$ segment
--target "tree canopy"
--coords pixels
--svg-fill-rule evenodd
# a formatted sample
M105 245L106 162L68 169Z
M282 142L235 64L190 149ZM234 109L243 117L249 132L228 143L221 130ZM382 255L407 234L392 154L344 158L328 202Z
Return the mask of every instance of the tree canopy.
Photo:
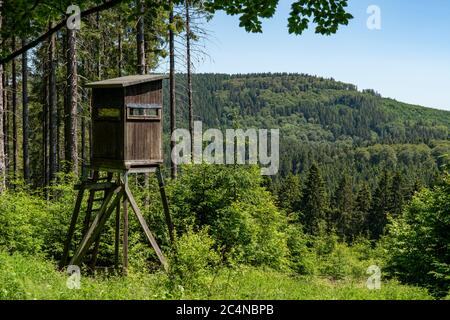
M1 32L2 51L0 55L0 63L5 63L37 45L65 26L68 18L74 12L67 12L67 8L73 3L69 0L52 0L46 1L36 0L32 2L25 0L17 0L13 1L5 1L2 11L6 13ZM288 27L289 33L300 35L307 29L311 23L316 24L315 33L326 35L336 33L340 25L347 25L352 15L346 12L347 0L298 0L292 2L290 15L288 21ZM204 0L203 4L206 10L211 13L222 10L228 14L240 16L240 26L249 32L262 32L262 19L274 17L279 0ZM93 0L83 0L76 3L81 9L80 14L82 18L94 13L120 5L122 10L128 15L132 16L140 13L135 4L135 0L111 0L107 1ZM3 44L14 35L23 38L33 39L25 46L13 51L7 50ZM154 8L158 7L168 11L170 7L168 1L154 0L144 0L144 8ZM174 4L182 3L184 1L176 0ZM51 22L56 24L49 28Z

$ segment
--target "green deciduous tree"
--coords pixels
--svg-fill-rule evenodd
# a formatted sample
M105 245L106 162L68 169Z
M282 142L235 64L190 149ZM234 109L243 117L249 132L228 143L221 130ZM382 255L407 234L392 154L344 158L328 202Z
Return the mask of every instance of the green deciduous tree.
M288 29L290 33L297 34L301 34L308 28L310 21L316 24L316 33L330 35L338 30L339 25L347 25L349 20L353 18L352 15L346 12L347 0L298 0L292 2L290 15L288 21ZM236 15L240 15L240 26L245 28L248 32L262 32L262 25L261 18L271 18L275 13L279 0L240 0L236 1L222 0L208 0L204 2L206 7L209 11L224 10L227 14Z

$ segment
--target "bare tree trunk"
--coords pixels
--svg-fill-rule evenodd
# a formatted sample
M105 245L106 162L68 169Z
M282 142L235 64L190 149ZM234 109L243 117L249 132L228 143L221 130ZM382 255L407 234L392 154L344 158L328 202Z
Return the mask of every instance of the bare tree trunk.
M42 118L42 143L43 165L43 185L48 187L49 181L49 173L48 140L49 142L48 135L48 111L49 101L48 68L48 64L49 65L48 61L43 61L43 99L42 103L43 107Z
M81 151L82 171L82 176L84 177L86 173L85 169L86 159L86 125L85 112L84 107L82 111L81 128Z
M3 123L4 107L3 81L0 80L0 194L4 191L6 187L6 167L5 154L4 150L5 150L3 143L4 143L4 134L3 130L4 128ZM3 5L3 1L0 1L0 32L2 29L2 21ZM3 79L3 66L1 63L0 68L0 79ZM0 39L2 41L4 39Z
M185 0L186 27L186 47L187 69L187 85L188 101L189 123L189 130L191 138L191 161L193 161L194 155L194 139L193 126L194 122L193 107L192 79L192 75L191 50L191 41L190 18L190 7L189 9L190 2L189 0Z
M87 161L86 156L87 156L86 133L87 133L86 126L87 128L86 122L86 118L87 116L86 111L84 107L84 104L81 104L81 109L82 107L81 114L81 163L82 169L81 174L83 178L86 177L86 165ZM87 101L88 100L88 96L86 91L82 91L82 97L83 101ZM82 65L86 66L87 64L85 60L82 60Z
M0 150L0 154L3 158L4 171L0 169L0 179L2 178L6 179L4 180L6 188L8 184L8 176L9 168L8 164L9 142L9 127L8 125L9 121L8 112L9 96L7 88L8 86L8 76L6 66L2 71L2 85L3 90L2 99L2 109L0 110L0 114L3 113L2 119L0 121L3 121L2 126L0 129L0 136L3 135L3 155ZM1 188L1 182L0 184L0 190Z
M57 136L58 145L57 143L58 165L58 171L65 171L66 167L62 164L65 159L65 129L67 104L68 99L67 80L66 83L62 84L63 100L62 105L57 107L58 117L58 127ZM62 35L62 41L63 48L62 53L62 57L56 58L61 61L66 61L67 57L67 52L68 44L67 37L68 33L64 32Z
M175 60L174 37L174 32L172 28L174 20L173 1L170 1L170 16L169 20L170 24L169 37L169 51L170 67L169 80L170 110L170 134L172 135L176 128L176 110L175 87ZM171 176L174 180L177 176L177 166L171 158ZM171 150L175 149L175 141L171 139Z
M118 76L121 77L122 75L122 71L123 65L122 67L123 59L123 54L122 37L122 32L121 28L119 28L118 35L118 49L119 53L118 62Z
M144 5L142 0L138 0L137 5L141 14L138 20L136 37L137 45L137 68L138 74L142 75L146 73L146 66L145 43L145 32L144 34L145 23L143 14L144 12ZM144 187L147 192L149 185L149 174L145 172L144 177ZM147 209L150 201L149 197L146 191L146 195L144 198L144 205Z
M137 27L137 32L136 36L137 44L137 61L138 67L137 65L138 74L142 74L141 75L145 74L146 70L145 46L144 27L144 16L140 15L138 20ZM140 13L144 13L144 6L142 1L138 0L138 4Z
M28 136L29 128L29 122L28 99L28 55L26 50L22 55L22 111L23 131L22 135L23 169L23 177L26 183L30 183L30 168ZM26 40L22 38L22 46L26 46Z
M76 175L78 175L78 157L77 134L77 110L78 102L77 79L76 41L76 30L67 29L67 37L68 45L67 56L67 105L65 117L65 159L68 163L66 170L66 172L72 172Z
M96 72L98 79L99 81L101 77L101 40L102 42L101 36L97 43L97 55ZM96 17L96 26L99 31L100 29L100 14L101 13L97 12Z
M56 76L56 60L55 56L56 44L56 35L54 34L50 39L48 56L49 68L49 73L48 77L49 81L48 91L48 96L49 128L49 174L50 182L54 181L57 170L58 152L57 148L58 142L58 120L57 99Z
M18 148L17 125L17 73L16 62L14 58L12 61L12 69L11 73L12 79L12 128L13 152L13 178L15 179L17 178L18 152ZM12 39L12 51L15 51L15 36Z

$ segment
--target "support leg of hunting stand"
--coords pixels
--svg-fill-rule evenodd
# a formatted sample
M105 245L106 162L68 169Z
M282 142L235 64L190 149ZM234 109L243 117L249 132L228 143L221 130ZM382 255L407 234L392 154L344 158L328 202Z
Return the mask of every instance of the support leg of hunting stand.
M115 248L114 253L115 259L114 261L115 269L118 270L119 262L119 255L120 235L120 204L121 206L120 200L116 207L115 222Z
M59 266L61 270L66 264L70 248L70 244L72 240L78 218L79 213L82 201L84 194L84 189L82 185L79 191L74 209L72 216L71 222L66 239L64 246L64 249L62 258Z
M101 234L100 232L94 242L94 246L92 251L91 258L89 265L90 265L90 269L94 270L96 265L98 254L100 243L101 238Z
M128 274L128 200L126 195L124 195L123 200L123 274L126 275Z
M166 258L165 258L160 249L152 233L148 227L148 226L130 190L127 184L124 185L125 189L125 193L136 216L139 222L143 229L146 236L156 253L161 263L166 271L168 270L168 266Z
M168 227L169 235L172 244L174 242L173 225L170 214L167 198L165 190L165 186L163 178L162 173L159 167L156 170L157 179L158 179L160 193L165 215L166 223Z
M111 214L114 209L122 196L123 190L122 186L120 186L112 192L109 192L98 214L92 223L88 231L84 236L82 241L71 261L70 264L77 265L81 262L87 251L92 244L97 238L102 230L108 218ZM116 195L110 207L107 208L108 203L110 202L113 195Z

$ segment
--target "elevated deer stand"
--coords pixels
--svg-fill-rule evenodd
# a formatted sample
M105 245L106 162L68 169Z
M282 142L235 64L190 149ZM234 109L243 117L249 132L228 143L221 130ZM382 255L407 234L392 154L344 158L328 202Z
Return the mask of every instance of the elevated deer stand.
M91 254L90 267L95 267L102 230L114 211L115 213L115 265L118 269L119 261L120 231L120 207L123 206L123 269L126 274L128 263L128 205L130 205L136 216L148 240L155 251L162 265L167 269L167 262L145 220L128 186L128 175L132 173L146 173L155 172L158 179L160 192L164 209L165 216L169 231L172 241L172 225L167 202L162 175L158 166L154 168L110 171L112 169L94 169L91 178L85 180L77 186L78 194L67 237L61 262L61 267L66 265L71 244L79 216L81 206L86 190L88 193L88 200L86 213L83 224L83 237L79 245L69 263L71 265L78 265L82 262L92 245L94 244ZM100 171L106 171L106 177L100 178ZM95 208L97 201L100 205ZM91 222L94 213L96 213L95 217Z
M134 173L156 173L166 220L169 230L170 239L173 240L172 225L160 167L163 162L162 149L162 80L167 77L163 75L142 75L117 78L88 84L87 87L93 88L92 99L92 149L91 166L92 176L75 187L79 190L65 244L60 267L67 265L71 243L73 238L85 192L89 192L86 214L83 225L83 237L70 261L70 265L79 265L88 253L89 249L94 245L91 254L91 267L95 267L101 234L107 221L115 210L115 266L119 265L120 227L120 207L123 206L123 271L127 273L128 261L128 204L131 206L146 236L163 266L167 270L167 262L145 220L128 186L128 175ZM100 172L105 172L107 176L101 177ZM92 221L92 213L96 214ZM99 206L93 207L97 202Z

